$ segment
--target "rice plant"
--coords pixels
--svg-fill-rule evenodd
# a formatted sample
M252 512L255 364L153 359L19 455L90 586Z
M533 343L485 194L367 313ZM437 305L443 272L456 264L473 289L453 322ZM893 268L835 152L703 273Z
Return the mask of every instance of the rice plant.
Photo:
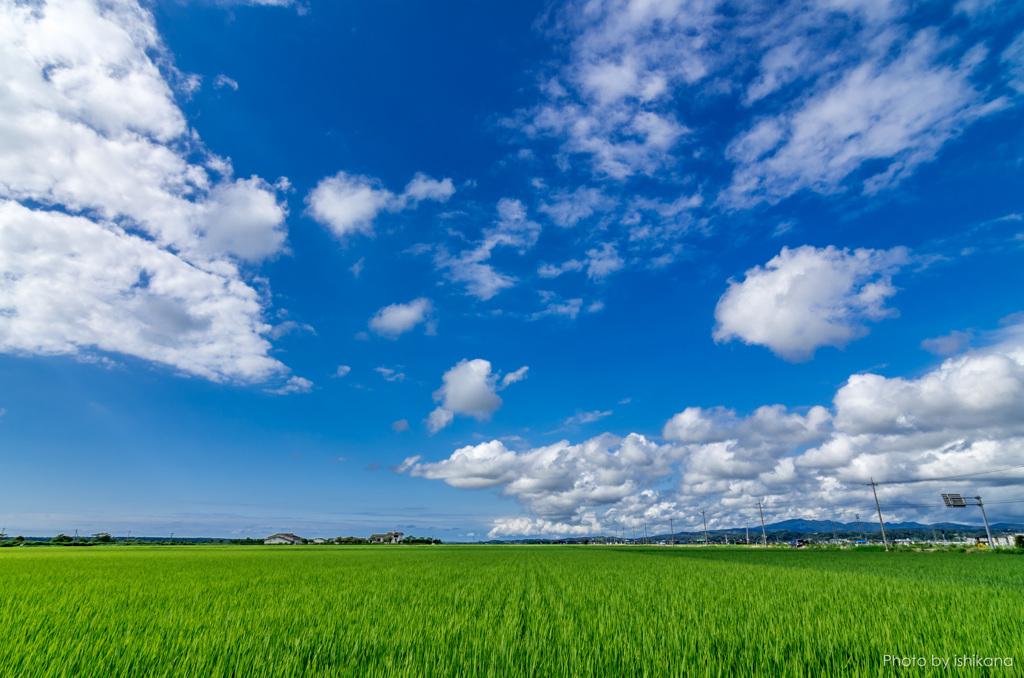
M981 675L989 669L954 665L954 658L1011 658L1014 667L992 670L1013 676L1024 659L1024 558L958 553L869 553L707 548L464 546L430 547L135 547L77 549L19 548L0 551L4 595L0 601L0 676L612 676L852 676L907 672L885 658L927 658L929 666L912 668L915 675ZM946 667L933 667L934 658L951 660Z

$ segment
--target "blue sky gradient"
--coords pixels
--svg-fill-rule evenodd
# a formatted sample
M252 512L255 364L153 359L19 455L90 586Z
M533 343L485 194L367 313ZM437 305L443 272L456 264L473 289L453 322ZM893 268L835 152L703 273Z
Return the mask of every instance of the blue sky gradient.
M640 526L695 528L704 509L711 527L743 526L765 501L770 521L798 517L849 521L872 508L868 479L921 481L882 488L884 504L937 504L938 492L983 493L993 520L1024 520L1020 469L950 483L928 479L1024 464L1024 167L1024 14L1018 2L726 2L674 0L471 3L350 3L280 0L0 1L0 255L0 457L7 482L0 517L9 533L93 532L257 537L280 531L324 537L395 530L452 540L597 534ZM887 510L891 520L974 520L923 506Z

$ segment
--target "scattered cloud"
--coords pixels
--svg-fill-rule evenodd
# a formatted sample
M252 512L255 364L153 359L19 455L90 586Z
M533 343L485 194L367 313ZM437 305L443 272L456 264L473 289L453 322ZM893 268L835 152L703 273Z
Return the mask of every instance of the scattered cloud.
M353 265L349 267L349 270L352 274L354 278L358 279L364 267L365 258L361 257L358 261L356 261Z
M401 419L393 422L391 426L393 431L396 433L401 433L406 432L411 430L409 423L406 419Z
M777 224L772 233L772 237L776 238L791 232L795 227L797 222L791 219L787 219Z
M223 74L218 74L214 80L214 89L220 89L226 87L236 91L238 90L239 86L238 82L231 78Z
M533 313L529 318L536 320L544 317L557 316L568 318L571 320L576 318L580 312L583 304L583 298L567 299L562 299L553 293L546 291L540 291L542 300L546 305L543 310Z
M1009 85L1019 94L1024 94L1024 32L1020 32L1008 47L1001 53L1001 62L1005 64L1009 77Z
M355 233L372 234L374 221L379 212L396 203L395 195L382 187L380 183L367 177L350 175L342 172L321 180L306 198L309 215L323 225L327 226L336 237L342 238Z
M393 368L381 367L377 367L373 370L377 372L387 381L390 382L402 381L406 378L405 374Z
M418 206L422 201L429 200L444 203L456 192L450 178L438 181L420 173L416 174L401 194L395 194L383 187L380 181L369 177L341 172L323 179L306 196L307 213L315 220L325 226L338 238L343 240L353 234L372 235L376 218L383 211L395 213Z
M944 143L957 136L968 124L1007 105L1001 100L988 100L971 84L971 77L985 55L981 46L967 52L957 64L946 64L940 57L944 45L937 29L924 29L907 42L896 45L846 72L834 85L815 93L795 108L761 120L731 143L726 154L737 166L725 199L734 206L748 206L760 202L775 203L804 189L827 195L844 190L846 180L868 163L883 163L881 169L860 181L861 191L870 194L892 187L914 171L918 165L933 160Z
M675 86L695 83L708 71L702 54L714 21L713 5L691 4L683 11L678 2L631 3L615 1L600 3L569 3L556 12L556 35L569 37L562 68L542 83L543 101L506 122L529 138L553 137L561 142L561 163L567 167L573 155L586 158L595 177L622 180L638 174L651 175L674 162L673 152L690 131L677 117L671 94Z
M260 6L283 7L290 7L295 6L300 8L300 12L302 12L302 4L297 0L210 0L221 5L239 5Z
M266 392L278 395L285 395L303 393L308 393L312 390L313 382L304 378L296 376L291 376L284 385L276 389L266 389Z
M498 220L490 227L483 230L483 239L473 247L453 256L445 247L439 247L434 257L435 267L443 272L450 281L465 284L470 295L485 301L493 297L502 290L515 285L516 278L497 272L488 261L496 247L505 247L519 250L521 254L532 248L537 241L541 228L539 224L528 219L525 207L519 200L503 198L497 203Z
M481 359L463 359L442 376L442 386L433 393L433 400L440 404L428 417L427 422L428 428L433 434L452 423L455 414L473 417L479 421L488 420L502 406L503 402L497 391L524 379L528 369L526 365L507 375L499 382L500 373L491 373L492 366L489 361Z
M550 202L542 203L539 210L547 215L558 227L569 228L574 226L581 221L588 219L596 213L607 212L615 208L618 202L615 198L606 195L596 188L580 187L573 192L563 191L553 193L550 197Z
M559 145L552 162L560 172L584 167L601 187L554 190L539 209L565 228L617 206L599 201L616 199L602 187L636 184L650 177L678 187L702 180L702 161L723 159L734 166L731 182L717 191L716 212L773 204L804 191L825 195L847 192L870 196L896 186L977 121L1012 105L997 92L976 86L976 77L996 59L987 56L988 44L967 31L953 37L946 28L959 10L946 4L926 18L909 2L747 2L739 12L720 2L581 0L563 3L545 14L539 24L557 52L556 66L538 76L538 104L516 111L502 122L526 147L519 152L537 163L549 155L540 151L552 138ZM1020 92L1024 78L1024 37L1019 36L997 57L1010 86ZM730 112L741 131L731 140L723 140L717 127L698 123L709 115L719 116L725 96L740 99ZM984 24L983 12L965 12L973 28ZM638 237L654 227L638 224ZM545 180L535 178L539 190L548 190Z
M454 412L439 405L430 413L425 421L429 432L432 434L436 433L451 424L454 419Z
M586 271L588 279L601 281L611 274L622 269L626 263L618 254L617 249L614 243L604 242L599 249L592 249L587 251Z
M286 320L273 327L267 332L267 336L272 340L276 340L282 337L293 333L306 332L316 334L315 329L310 325L290 320Z
M403 333L410 331L420 324L425 324L425 333L429 335L435 334L436 321L433 317L434 313L434 307L430 299L424 298L418 298L406 304L392 304L378 310L369 322L370 329L377 334L394 340Z
M565 420L564 424L567 426L582 425L595 422L605 418L613 414L612 410L604 411L597 410L588 412L577 410L573 416Z
M936 355L947 356L959 353L968 346L973 336L970 332L954 331L946 335L923 340L921 343L921 348Z
M742 282L730 280L728 289L719 300L715 310L716 325L713 334L715 341L724 342L739 339L745 343L765 346L787 361L809 360L817 348L825 346L843 347L851 341L867 334L866 321L876 321L897 314L894 310L885 307L885 300L896 292L890 276L910 259L904 247L887 250L839 250L831 246L822 249L804 246L793 250L785 247L763 267L757 266L747 271Z
M542 264L538 269L538 275L542 278L555 278L567 272L575 272L582 271L585 266L584 262L579 261L575 259L571 259L559 265L547 264Z
M452 180L448 178L438 181L422 173L417 173L407 185L403 193L398 197L398 201L403 209L410 206L415 207L425 200L434 201L444 203L456 192Z
M526 379L529 368L528 366L523 366L516 370L505 375L501 381L501 388L505 388L510 385Z
M334 375L334 377L340 378L344 377L350 373L351 367L347 365L339 365Z

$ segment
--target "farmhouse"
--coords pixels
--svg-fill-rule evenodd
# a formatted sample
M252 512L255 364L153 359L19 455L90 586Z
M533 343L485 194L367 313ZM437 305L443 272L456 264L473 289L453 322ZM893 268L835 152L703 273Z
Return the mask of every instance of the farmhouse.
M294 545L302 543L302 538L290 533L278 533L266 538L263 544L279 544Z
M323 538L317 537L312 540L313 545L314 544L323 544L327 543L327 540Z
M379 544L396 544L400 542L404 534L401 532L389 532L385 534L372 534L369 539L370 543Z

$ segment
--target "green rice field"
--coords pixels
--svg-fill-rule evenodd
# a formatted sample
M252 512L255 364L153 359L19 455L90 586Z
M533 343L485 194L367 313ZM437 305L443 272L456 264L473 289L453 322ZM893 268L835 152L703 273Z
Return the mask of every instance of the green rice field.
M530 546L337 547L135 546L76 548L12 548L0 550L0 676L751 676L1024 675L1024 557L957 553L895 553L724 548ZM1011 659L1013 667L979 667L971 663L989 658ZM926 667L896 667L886 656L928 662Z

